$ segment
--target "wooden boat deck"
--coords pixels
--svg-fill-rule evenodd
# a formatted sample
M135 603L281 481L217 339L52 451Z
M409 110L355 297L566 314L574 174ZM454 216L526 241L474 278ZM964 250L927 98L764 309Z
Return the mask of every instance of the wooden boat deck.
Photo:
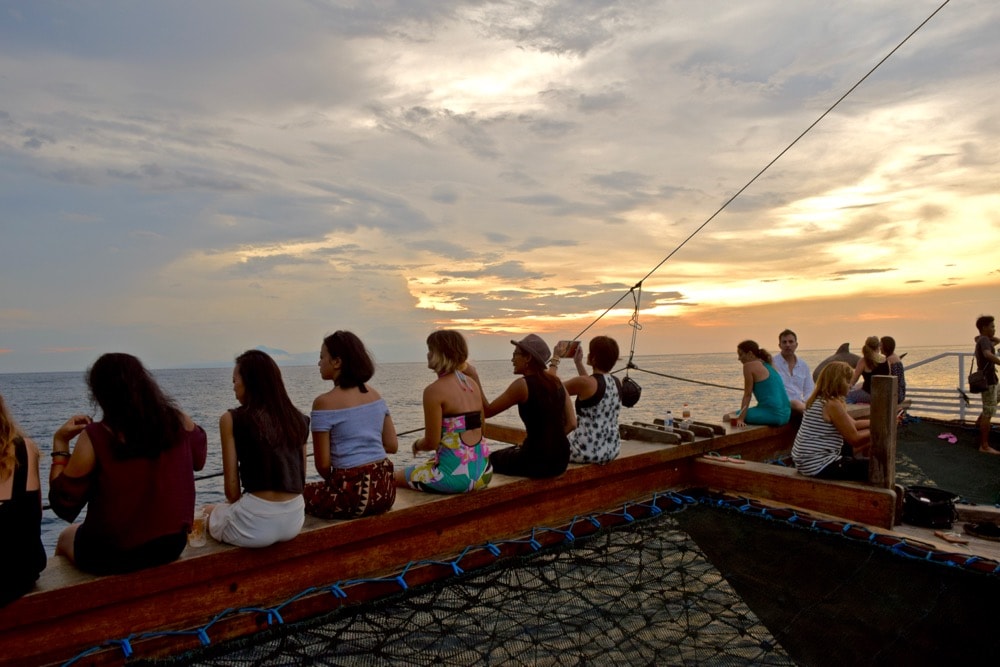
M202 627L223 610L267 607L281 604L311 587L393 575L409 563L421 563L406 578L417 585L440 577L442 564L426 563L461 553L468 547L521 537L538 527L560 528L576 517L619 509L626 503L648 500L655 493L698 486L741 493L736 487L749 484L747 495L766 498L770 504L797 507L817 516L821 507L837 507L836 519L864 524L879 532L914 538L940 549L1000 560L1000 544L970 537L969 545L950 544L934 536L932 531L906 526L894 526L895 496L893 490L842 482L815 482L776 467L719 460L730 455L751 462L766 461L789 450L795 428L789 426L728 429L718 437L685 436L688 441L673 445L623 439L621 456L606 465L574 465L556 479L536 480L495 475L488 489L469 494L446 496L399 489L395 506L385 515L347 521L323 521L308 516L303 532L293 540L262 549L241 549L209 540L204 548L187 548L177 562L131 574L99 577L80 572L60 557L52 557L34 592L0 610L0 665L46 664L65 661L100 642L168 629L180 630ZM269 623L264 613L234 615L212 627L212 641L250 633ZM144 656L174 653L200 645L196 634L185 637L134 639L131 646ZM280 612L286 622L341 606L326 589L308 595ZM125 660L117 647L89 654L76 664L120 664ZM487 434L493 441L518 442L520 430L488 423ZM467 558L470 566L494 561L482 551ZM400 590L390 582L383 586L381 595Z

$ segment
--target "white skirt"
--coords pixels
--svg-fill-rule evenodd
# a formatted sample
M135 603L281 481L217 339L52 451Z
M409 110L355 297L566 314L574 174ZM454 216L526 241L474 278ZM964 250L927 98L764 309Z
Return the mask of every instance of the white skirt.
M209 531L212 537L219 541L243 547L264 547L275 543L292 539L300 532L304 522L304 498L300 495L287 501L276 502L264 500L250 493L244 493L236 503L216 505L209 517Z

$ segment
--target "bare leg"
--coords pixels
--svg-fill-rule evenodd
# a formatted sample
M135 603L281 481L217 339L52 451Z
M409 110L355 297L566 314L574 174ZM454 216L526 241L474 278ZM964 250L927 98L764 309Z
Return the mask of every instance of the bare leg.
M74 546L76 534L81 524L74 523L70 525L61 532L58 539L55 554L64 556L72 562L75 562Z
M989 436L991 428L991 421L985 413L982 413L977 420L977 425L979 426L980 438L979 451L990 454L1000 454L1000 452L989 445Z

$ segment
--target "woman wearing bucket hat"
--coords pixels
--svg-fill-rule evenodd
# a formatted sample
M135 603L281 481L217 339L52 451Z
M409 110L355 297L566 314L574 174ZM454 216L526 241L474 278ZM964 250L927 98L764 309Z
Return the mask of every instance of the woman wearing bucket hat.
M485 417L489 418L517 405L519 414L525 426L526 436L522 445L495 451L489 457L495 473L536 478L554 477L565 471L569 458L569 443L566 435L576 427L576 415L568 395L559 379L545 370L551 356L549 347L538 335L530 334L519 341L511 341L515 348L512 358L513 373L520 376L495 401L489 401L474 367L469 366L465 372L476 381L482 391Z

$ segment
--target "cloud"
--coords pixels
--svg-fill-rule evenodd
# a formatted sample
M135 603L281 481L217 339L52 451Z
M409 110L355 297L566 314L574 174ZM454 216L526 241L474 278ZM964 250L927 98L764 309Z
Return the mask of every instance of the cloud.
M21 4L0 23L0 191L3 200L0 280L7 288L0 332L6 350L0 370L82 363L107 344L150 351L152 365L232 357L232 350L263 344L290 351L313 350L319 334L344 321L394 350L421 352L426 329L458 321L470 334L583 326L643 280L642 317L665 347L672 343L668 324L738 320L755 308L835 302L849 321L851 297L884 296L898 309L917 294L954 295L997 284L998 264L980 249L1000 243L1000 199L993 146L1000 135L995 69L1000 7L986 0L946 7L766 171L758 173L934 9L910 2L686 3L554 0L469 2L416 0L345 4L292 0L278 4L181 0L175 3ZM626 326L633 304L627 296L608 317L609 326ZM85 349L52 361L38 349Z

